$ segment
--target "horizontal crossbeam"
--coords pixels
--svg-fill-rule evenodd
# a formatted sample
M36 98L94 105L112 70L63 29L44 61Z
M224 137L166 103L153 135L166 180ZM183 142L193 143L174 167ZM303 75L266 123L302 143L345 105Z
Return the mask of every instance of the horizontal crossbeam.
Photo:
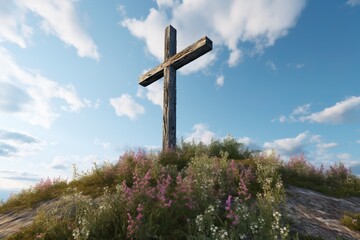
M139 78L139 84L143 86L147 86L152 83L164 76L164 67L172 66L175 70L179 69L185 65L198 58L208 52L212 50L212 42L209 38L205 36L196 42L170 58L156 67L146 73Z

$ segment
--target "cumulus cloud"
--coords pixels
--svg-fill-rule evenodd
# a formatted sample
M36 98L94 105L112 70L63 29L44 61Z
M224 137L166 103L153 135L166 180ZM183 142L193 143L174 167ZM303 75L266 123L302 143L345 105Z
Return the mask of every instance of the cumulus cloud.
M306 141L309 137L309 133L308 132L304 132L293 138L285 138L276 140L272 142L265 142L263 146L265 151L267 151L276 150L280 155L289 156L295 154L299 154L305 152L305 145L307 144Z
M222 87L224 84L225 79L223 75L219 76L216 80L216 84L218 87Z
M353 96L346 99L335 104L334 106L326 108L319 112L313 113L307 116L304 116L299 119L302 121L307 121L319 123L337 124L353 122L360 122L360 96Z
M118 98L111 98L110 100L110 104L114 107L115 111L118 116L126 116L130 118L131 120L135 120L137 119L139 115L145 114L145 110L143 106L135 102L135 101L131 96L127 94L123 94Z
M163 60L164 29L166 25L171 24L178 29L178 49L180 50L199 39L202 36L207 35L213 40L215 47L225 46L229 52L228 66L235 66L240 61L244 54L244 50L250 55L257 53L262 53L265 48L274 44L276 40L287 35L290 29L295 26L300 15L306 4L306 0L279 0L275 1L265 0L254 1L238 0L220 0L208 1L202 0L198 1L188 0L177 1L167 0L157 0L157 7L150 9L148 16L140 19L132 18L125 18L120 24L127 29L136 37L144 41L148 51L160 61ZM202 57L216 60L215 56L216 50ZM199 70L205 67L209 62L205 61L196 69ZM250 49L244 48L250 45Z
M37 138L25 133L0 129L0 157L6 158L11 157L25 157L30 155L42 149L46 143Z
M208 129L208 126L202 123L198 123L193 126L193 132L192 132L189 134L187 136L184 141L186 142L190 142L195 141L193 142L197 143L201 142L205 144L210 144L212 139L215 137L215 134L211 131Z
M346 4L351 6L354 7L360 5L360 0L348 0L346 3Z
M99 60L99 54L96 46L81 24L76 12L76 1L70 0L57 1L55 0L44 1L32 0L19 0L13 1L0 1L0 39L15 43L16 44L23 48L27 47L29 42L31 41L31 36L33 32L33 28L27 25L27 18L29 11L40 17L41 21L40 25L42 30L57 37L66 44L74 47L80 57L88 57Z
M145 98L152 102L152 103L161 107L162 110L163 104L163 80L159 80L146 87L138 86L138 88L136 96L140 98Z
M278 117L272 120L273 121L277 120L281 122L290 121L294 121L309 122L325 124L335 124L352 123L356 123L360 121L360 96L352 96L342 101L338 102L334 105L326 108L321 111L313 113L309 112L311 104L307 104L300 106L293 110L292 114L288 117L284 116Z
M46 78L37 73L21 67L17 64L9 52L4 48L0 46L0 114L3 113L16 116L29 123L35 125L39 125L49 129L55 119L61 115L56 110L57 108L52 99L60 99L67 103L63 105L59 108L64 111L74 112L78 112L83 108L88 106L88 101L79 97L73 85L60 86L57 82Z

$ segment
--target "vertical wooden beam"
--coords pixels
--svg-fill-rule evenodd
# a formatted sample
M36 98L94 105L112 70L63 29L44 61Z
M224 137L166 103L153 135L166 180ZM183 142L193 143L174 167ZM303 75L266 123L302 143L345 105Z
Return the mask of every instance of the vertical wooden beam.
M176 151L176 69L172 66L168 66L164 68L164 85L163 108L163 151ZM165 37L164 62L165 62L174 55L176 54L176 29L171 26L166 27L165 33Z

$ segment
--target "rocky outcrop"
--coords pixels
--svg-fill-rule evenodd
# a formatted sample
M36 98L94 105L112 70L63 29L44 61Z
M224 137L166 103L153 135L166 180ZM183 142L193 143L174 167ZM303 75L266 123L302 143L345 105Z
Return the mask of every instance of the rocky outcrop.
M320 237L326 240L339 239L360 240L360 232L353 231L342 225L339 219L343 216L344 212L360 212L360 197L354 197L342 199L326 196L317 192L292 186L286 188L287 195L286 206L286 211L292 224L292 229L300 234L304 235Z
M7 236L19 231L22 228L27 226L31 224L36 215L40 208L44 209L46 212L46 209L50 209L55 203L56 205L56 200L51 200L38 205L36 208L24 210L20 212L11 212L3 214L0 214L0 239L2 239L6 237Z
M358 240L360 239L360 232L353 231L344 226L342 226L339 220L343 215L344 212L360 212L360 197L356 197L341 199L326 196L317 192L292 186L287 186L286 191L287 195L286 200L286 211L292 226L292 230L297 232L302 235L307 236L314 236L323 238L325 240L337 239L337 237L341 237L341 239ZM40 207L49 209L56 204L56 199L42 204L38 207L33 209L23 211L20 213L12 213L0 214L0 239L1 239L10 234L18 231L22 228L31 224Z

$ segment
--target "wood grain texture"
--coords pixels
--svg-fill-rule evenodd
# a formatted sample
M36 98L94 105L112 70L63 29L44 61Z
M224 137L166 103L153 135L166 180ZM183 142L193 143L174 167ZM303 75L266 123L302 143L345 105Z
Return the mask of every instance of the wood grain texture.
M147 86L152 83L164 76L164 67L172 66L175 70L179 69L185 65L198 58L203 55L212 50L212 42L209 38L205 36L190 46L166 60L162 63L156 67L146 73L139 78L139 84L143 86Z
M165 67L163 71L164 72L163 111L163 144L162 149L167 152L171 151L175 151L176 147L176 70L171 65ZM165 38L164 61L166 61L176 54L176 30L171 25L166 28L165 33Z

